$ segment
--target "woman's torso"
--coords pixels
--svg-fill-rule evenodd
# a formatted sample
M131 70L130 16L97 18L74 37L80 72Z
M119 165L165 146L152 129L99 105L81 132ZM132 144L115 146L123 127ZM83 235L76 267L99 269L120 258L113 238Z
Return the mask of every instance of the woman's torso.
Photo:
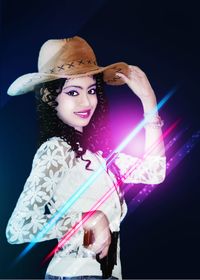
M121 218L126 214L127 208L125 202L121 206L114 175L109 170L108 173L105 163L105 159L101 156L101 152L94 154L87 150L83 158L91 160L91 165L88 167L94 171L85 170L86 162L80 159L74 159L74 163L65 175L57 186L53 195L51 207L49 208L52 213L55 213L61 206L66 205L66 208L69 207L69 203L72 204L68 210L70 212L88 212L94 207L98 205L97 209L103 211L108 218L111 231L119 231ZM67 276L90 275L101 275L100 264L94 259L87 256L87 252L83 246L83 229L81 228L67 241L60 251L55 254L48 267L47 273L52 275ZM118 239L117 258L117 264L114 268L113 275L121 279L121 271L120 256L119 241ZM81 193L72 201L73 194L81 191ZM58 137L53 137L52 141L56 139ZM72 154L75 153L71 151Z

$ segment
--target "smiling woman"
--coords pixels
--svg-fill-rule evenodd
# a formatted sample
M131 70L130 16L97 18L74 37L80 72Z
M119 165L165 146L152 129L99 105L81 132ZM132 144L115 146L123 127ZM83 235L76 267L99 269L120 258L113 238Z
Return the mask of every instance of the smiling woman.
M33 160L32 169L6 228L7 241L12 244L16 244L35 241L39 242L55 238L61 240L73 230L74 234L55 253L47 268L46 279L122 279L119 240L120 223L126 215L127 209L126 203L123 197L123 184L128 183L159 184L165 179L166 161L161 127L163 123L156 109L156 98L153 90L144 72L137 67L121 62L104 67L98 66L93 50L84 39L76 36L72 38L53 40L48 40L41 48L38 62L39 72L24 75L16 80L7 91L11 95L17 95L35 91L40 129L39 145ZM121 153L116 153L112 143L112 137L108 119L108 106L103 86L104 82L111 85L120 85L126 83L129 87L141 100L146 120L145 131L145 150L143 159ZM61 214L60 209L70 202L69 210ZM55 215L60 216L49 230L48 224L54 219ZM70 198L76 194L77 200L71 204ZM157 140L158 142L155 149L148 150ZM81 226L75 231L78 222ZM150 114L154 108L155 115Z
M58 105L56 109L58 117L65 123L73 127L78 131L83 132L83 127L88 124L96 108L98 100L96 94L96 83L93 77L83 77L72 79L66 80L66 82L61 93L60 93L56 99Z
M88 169L91 160L84 159L83 156L88 148L91 152L103 151L105 157L109 155L112 145L112 140L109 127L108 118L108 106L106 97L103 90L102 72L96 75L70 79L59 79L37 85L35 88L37 104L38 118L40 130L40 138L38 147L52 137L57 136L64 140L71 146L72 150L76 152L76 155L89 163L85 167ZM86 99L86 103L91 102L90 109L90 113L89 117L85 118L85 113L83 112L83 108L88 108L88 104L84 105ZM96 103L96 107L92 109L93 103ZM70 84L77 87L71 88ZM78 81L75 86L74 81ZM84 84L89 84L84 88ZM104 134L104 139L100 136Z

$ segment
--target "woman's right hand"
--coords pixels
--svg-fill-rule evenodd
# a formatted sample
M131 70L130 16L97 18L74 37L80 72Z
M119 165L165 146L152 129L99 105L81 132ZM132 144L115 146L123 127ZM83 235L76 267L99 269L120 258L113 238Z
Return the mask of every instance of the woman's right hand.
M83 227L85 231L92 231L93 238L92 243L87 248L91 250L97 254L100 254L99 257L101 259L106 256L107 256L109 247L111 242L111 235L109 227L109 222L105 214L102 211L96 210L84 224ZM89 214L87 213L83 213L83 217L85 214Z

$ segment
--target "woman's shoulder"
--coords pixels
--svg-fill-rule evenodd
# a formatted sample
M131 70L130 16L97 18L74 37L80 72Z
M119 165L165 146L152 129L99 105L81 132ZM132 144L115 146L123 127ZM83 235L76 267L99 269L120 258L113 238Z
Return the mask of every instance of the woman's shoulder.
M40 150L42 151L48 149L49 149L53 150L58 149L66 150L67 148L68 152L71 148L71 146L65 141L60 137L56 136L49 138L44 142L41 145L38 149L38 151Z
M50 162L53 169L55 166L59 166L61 165L67 169L72 168L79 163L79 159L77 159L75 153L71 148L71 147L66 141L59 137L51 137L41 144L39 148L37 150L34 156L32 164L32 168L34 168L37 166L48 166Z
M54 158L61 157L66 158L66 156L70 157L74 156L72 155L73 151L72 152L71 147L69 144L59 137L51 137L41 144L39 148L37 150L34 157L33 162L35 162L39 160L39 159L50 158Z
M65 140L58 136L55 136L50 138L45 142L48 142L48 144L52 144L53 146L53 144L58 146L62 148L72 149L71 148L71 147Z

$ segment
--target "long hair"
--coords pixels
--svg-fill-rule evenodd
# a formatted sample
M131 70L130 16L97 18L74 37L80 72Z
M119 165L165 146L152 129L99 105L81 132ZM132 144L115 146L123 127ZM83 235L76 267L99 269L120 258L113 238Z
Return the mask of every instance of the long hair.
M83 156L88 148L93 154L99 151L103 152L102 157L107 157L112 152L113 148L112 136L110 132L108 102L104 92L103 74L101 73L93 76L96 81L97 100L98 100L97 106L93 115L88 125L83 128L83 133L76 130L58 118L56 108L58 104L56 98L61 92L66 80L65 78L58 79L41 84L35 88L36 106L39 125L39 139L38 146L39 146L50 138L55 136L59 137L69 144L72 150L76 153L76 157L80 157L84 161ZM87 170L91 160L85 160L88 162L86 166Z

